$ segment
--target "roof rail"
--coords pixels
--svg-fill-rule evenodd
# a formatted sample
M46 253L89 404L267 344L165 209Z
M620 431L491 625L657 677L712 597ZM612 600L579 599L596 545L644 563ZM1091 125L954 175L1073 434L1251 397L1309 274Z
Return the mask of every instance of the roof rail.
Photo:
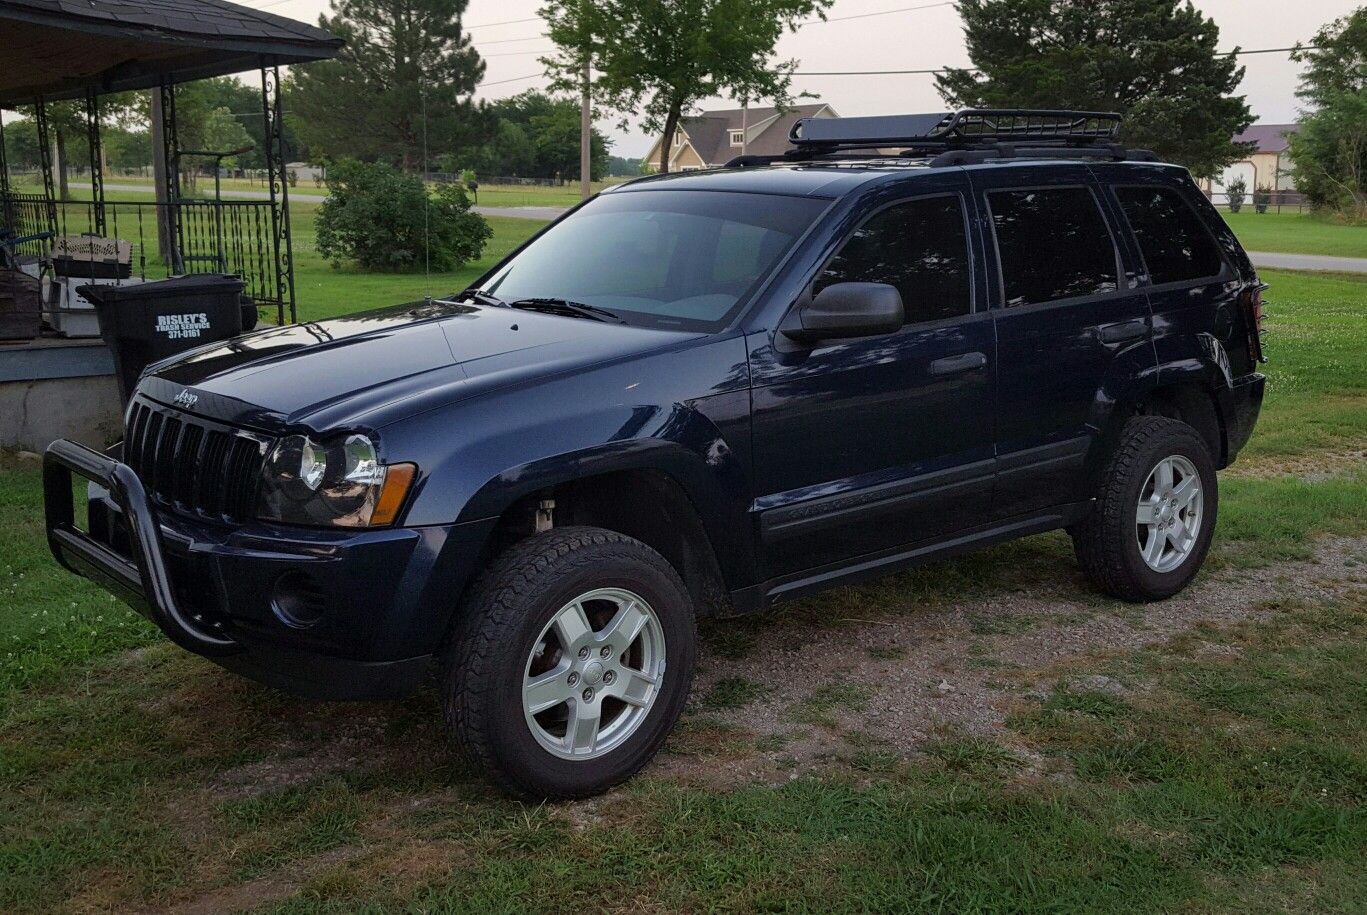
M996 140L1022 140L1073 143L1089 143L1114 140L1122 118L1118 113L1041 109L982 109L970 108L948 113L937 113L847 118L801 118L793 125L788 139L799 149L830 151L845 148L894 147L964 147Z

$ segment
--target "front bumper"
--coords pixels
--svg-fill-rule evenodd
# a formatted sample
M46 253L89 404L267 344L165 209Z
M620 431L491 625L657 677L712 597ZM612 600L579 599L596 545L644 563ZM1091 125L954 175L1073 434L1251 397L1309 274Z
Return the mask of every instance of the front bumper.
M407 694L424 679L492 523L354 531L305 529L263 524L233 528L158 509L131 468L109 456L65 440L51 444L43 461L47 540L59 564L98 583L152 620L173 642L244 676L304 696L338 699L390 698ZM94 482L86 531L76 527L72 474ZM282 596L301 585L314 614L285 613Z

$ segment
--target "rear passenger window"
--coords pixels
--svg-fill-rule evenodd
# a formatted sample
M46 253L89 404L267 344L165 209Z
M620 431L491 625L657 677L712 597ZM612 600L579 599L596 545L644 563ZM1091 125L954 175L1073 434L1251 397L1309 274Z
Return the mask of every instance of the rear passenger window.
M1136 187L1116 187L1115 192L1138 241L1152 282L1160 284L1214 276L1222 270L1222 263L1214 242L1197 215L1178 193L1169 189Z
M896 286L902 298L907 325L968 314L971 309L971 272L962 203L956 195L946 195L915 200L888 207L863 223L821 272L814 285L814 293L837 282L877 282Z
M1118 289L1116 250L1107 226L1091 191L1081 187L995 192L988 194L1005 288L1005 305L1016 306L1109 292Z

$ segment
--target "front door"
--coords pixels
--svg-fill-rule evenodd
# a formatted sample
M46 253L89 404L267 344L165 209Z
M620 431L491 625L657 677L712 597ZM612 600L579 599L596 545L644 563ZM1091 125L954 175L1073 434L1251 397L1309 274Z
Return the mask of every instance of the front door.
M1107 380L1119 359L1153 365L1148 302L1131 270L1127 270L1100 197L1087 166L1049 166L1022 188L1018 168L975 174L972 179L985 218L985 234L995 251L998 269L992 279L998 350L998 393L995 412L998 462L993 514L1001 520L1087 498L1085 468L1101 435L1100 418L1106 414Z
M900 332L799 348L773 332L755 333L750 340L753 389L753 454L761 548L767 579L790 576L971 527L984 521L990 500L994 453L990 418L993 351L991 315L974 309L974 262L961 179L943 177L944 192L900 200L870 212L810 283L811 294L836 282L876 282L894 285L902 296L906 319Z

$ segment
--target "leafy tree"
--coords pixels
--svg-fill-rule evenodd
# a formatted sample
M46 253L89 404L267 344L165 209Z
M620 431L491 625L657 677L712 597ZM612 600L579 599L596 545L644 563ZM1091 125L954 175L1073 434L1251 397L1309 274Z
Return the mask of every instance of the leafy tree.
M1290 137L1292 159L1295 166L1297 189L1305 194L1315 208L1336 211L1351 219L1367 219L1367 7L1360 7L1351 14L1327 24L1316 34L1311 47L1299 47L1292 58L1307 65L1298 94L1310 107L1303 111L1299 131Z
M1250 147L1231 139L1253 120L1243 96L1233 95L1244 73L1234 57L1217 54L1218 27L1189 3L1176 0L958 0L973 69L953 68L935 78L942 97L953 106L1015 108L1060 108L1119 112L1126 117L1120 136L1129 145L1151 149L1164 159L1186 165L1196 176L1209 177L1246 155Z
M642 164L639 158L614 156L609 156L606 174L610 176L623 177L633 177L642 174Z
M638 114L647 130L660 132L667 141L661 144L660 171L668 171L669 142L683 113L702 99L722 94L755 100L765 98L782 107L791 103L791 78L798 61L774 61L775 45L783 33L795 30L803 19L823 15L833 0L560 0L549 0L540 12L548 24L548 33L559 49L556 56L542 59L555 89L579 92L585 62L593 63L592 95L599 103L621 115L623 127Z
M461 24L468 0L332 0L333 16L321 15L319 25L347 41L337 59L295 68L291 106L301 138L315 153L400 163L409 172L420 168L425 135L431 155L482 144L494 127L486 109L470 98L486 68Z
M329 196L320 206L316 218L318 252L336 264L348 259L369 270L409 270L425 266L438 271L452 271L479 257L492 231L485 220L471 209L463 187L445 183L432 196L421 179L383 163L368 164L345 159L330 166L328 178Z
M465 161L473 161L477 170L486 175L546 178L564 178L577 175L579 167L580 113L578 102L567 98L557 98L536 90L531 90L492 103L491 110L498 119L498 127L492 139ZM591 134L591 172L595 179L606 172L608 141L596 128Z

